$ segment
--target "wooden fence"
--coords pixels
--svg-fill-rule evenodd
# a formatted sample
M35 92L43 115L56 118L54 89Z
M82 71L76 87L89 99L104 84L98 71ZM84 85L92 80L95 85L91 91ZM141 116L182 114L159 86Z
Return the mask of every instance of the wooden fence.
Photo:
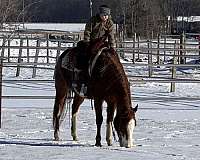
M131 41L118 42L117 46L122 46L115 48L119 54L125 61L123 63L124 66L133 66L131 67L140 66L144 66L148 67L148 77L150 78L154 76L154 68L163 67L170 68L171 72L170 80L176 78L176 67L189 67L198 68L199 66L200 51L198 41L196 44L188 43L187 44L185 40L180 43L182 41L179 39L171 39L171 43L167 41L167 35L162 40L160 35L158 38L153 40L142 40L139 38L134 37ZM78 41L76 38L76 40L54 39L50 39L48 35L41 38L36 37L26 36L23 33L23 36L12 37L12 40L7 38L7 36L0 37L0 41L2 41L1 52L1 57L5 58L4 62L4 66L9 67L17 67L16 76L20 76L20 68L25 67L32 68L32 77L35 77L36 75L37 68L42 69L53 69L56 61L61 52L65 50L69 47L74 47ZM192 59L190 58L196 59L197 64L190 64L186 63L187 59ZM16 51L17 50L18 54L14 55L10 53ZM170 63L165 61L170 57ZM181 63L181 58L184 59L184 63ZM141 62L146 58L146 62ZM76 37L81 37L80 35Z
M175 83L200 83L199 79L178 78L176 74L176 67L192 67L198 69L200 68L199 62L200 54L199 43L195 44L190 44L185 41L181 42L180 40L174 39L169 43L166 38L162 39L158 38L157 40L142 40L138 37L134 37L131 41L118 42L116 49L119 54L125 61L123 64L126 69L126 66L136 67L143 66L148 67L148 75L134 76L128 75L131 82L148 82L167 83L171 83L170 91L173 92L175 91ZM41 37L33 36L29 36L22 34L24 35L18 35L14 37L10 38L6 35L0 37L1 46L0 51L1 51L0 68L0 120L1 118L1 98L19 98L26 99L43 98L41 99L55 98L52 96L44 96L40 97L36 96L32 97L28 96L2 96L2 71L3 67L17 67L16 76L20 76L20 70L22 67L33 68L32 77L37 77L37 68L44 69L49 69L53 70L56 61L61 52L65 50L69 47L75 47L78 40L70 39L53 39L48 36ZM158 67L163 67L167 68L171 70L171 74L168 78L154 75L154 68ZM197 64L190 64L186 63L188 58L193 58L197 60ZM171 63L164 63L167 59L167 57L171 57ZM141 62L142 58L146 59L146 63ZM12 52L14 52L19 54L13 55ZM54 80L43 80L49 82ZM180 59L184 59L184 64ZM27 81L23 81L22 83ZM1 129L1 122L0 127Z

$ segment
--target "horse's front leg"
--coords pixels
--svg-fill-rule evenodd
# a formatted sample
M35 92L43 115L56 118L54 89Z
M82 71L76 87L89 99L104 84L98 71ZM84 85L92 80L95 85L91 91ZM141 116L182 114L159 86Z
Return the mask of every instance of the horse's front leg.
M113 120L115 109L115 103L112 103L107 101L108 106L107 107L107 118L106 133L106 139L108 146L111 146L112 144L112 140L113 134L112 136L113 130L112 131L113 127L112 126Z
M96 137L96 141L95 146L102 146L101 143L101 126L103 121L102 110L102 106L103 100L99 99L96 98L94 101L95 108L96 118L97 132Z
M75 95L72 106L72 112L71 127L71 136L72 136L74 141L77 141L78 140L77 136L76 127L76 121L79 108L81 104L84 100L84 98L79 96L76 94Z

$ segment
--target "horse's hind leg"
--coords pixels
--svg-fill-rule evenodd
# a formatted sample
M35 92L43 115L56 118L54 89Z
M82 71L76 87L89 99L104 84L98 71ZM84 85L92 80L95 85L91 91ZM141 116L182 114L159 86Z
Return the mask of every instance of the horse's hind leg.
M75 95L72 106L72 118L71 123L72 121L71 126L71 136L74 138L72 139L76 141L78 140L76 130L76 125L77 113L82 102L83 102L84 98L79 96L76 94Z
M61 116L63 113L66 99L67 95L67 87L65 83L63 86L62 84L62 88L60 88L56 87L56 96L54 104L53 117L54 134L54 138L55 140L59 140L59 136L58 133L60 125L60 120Z

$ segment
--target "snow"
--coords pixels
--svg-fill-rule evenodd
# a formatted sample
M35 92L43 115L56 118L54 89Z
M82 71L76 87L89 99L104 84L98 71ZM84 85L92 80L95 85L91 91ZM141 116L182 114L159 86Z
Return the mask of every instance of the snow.
M119 147L119 143L114 141L113 146L108 147L105 140L105 117L102 129L102 139L103 147L94 147L96 130L95 121L95 115L87 100L81 107L79 113L77 126L78 130L79 142L73 142L70 133L69 112L66 116L66 118L61 127L61 135L62 141L58 142L53 142L52 114L53 102L39 105L36 107L30 107L28 103L35 103L31 101L32 102L24 102L24 107L3 107L3 125L0 131L0 151L1 155L0 159L4 160L11 159L19 160L26 159L75 159L79 160L88 159L132 159L132 158L140 160L149 158L151 160L155 159L168 160L179 159L198 160L200 152L199 148L200 140L200 120L199 116L200 112L199 108L200 100L194 101L157 101L137 101L140 107L137 114L137 125L134 134L135 142L136 146L130 149ZM106 114L104 106L104 115Z
M200 16L196 16L184 17L178 16L177 19L177 21L182 21L183 20L187 22L199 22L200 20Z
M26 23L24 24L25 28L30 29L39 29L43 28L41 29L52 30L59 30L72 32L75 31L83 31L85 27L85 23L76 23L78 24L70 23L56 23L56 25L52 23L33 23L35 24L31 23Z
M88 99L82 104L79 111L77 125L79 142L73 142L70 133L70 110L69 109L60 130L60 137L62 140L58 142L53 141L52 115L54 100L50 99L43 100L3 99L2 106L2 127L0 130L0 160L54 160L63 160L69 159L73 160L98 159L105 160L109 159L122 160L128 160L132 159L143 160L147 159L150 160L199 160L200 150L200 85L197 83L180 83L176 84L176 91L173 93L169 92L170 87L170 83L151 83L131 82L131 92L133 99L132 101L133 105L139 104L139 108L137 114L137 125L133 134L135 147L131 148L124 148L119 146L118 142L113 140L113 146L107 146L105 137L106 131L106 104L104 104L104 121L102 127L102 147L95 147L96 126L95 121L95 114L91 107L91 103ZM54 83L15 83L7 82L3 84L3 95L38 95L55 96ZM3 79L31 79L32 73L32 69L23 69L20 73L20 77L15 77L16 70L6 67L3 71ZM53 71L38 70L36 79L52 79ZM128 72L133 75L143 75L146 70L144 67L127 67ZM190 70L191 78L200 79L199 69L194 70ZM158 72L164 75L166 72L160 70Z
M85 27L85 23L23 23L25 24L19 23L4 23L3 26L6 29L31 29L29 30L36 29L36 30L39 29L45 30L60 31L65 31L72 32L83 31Z

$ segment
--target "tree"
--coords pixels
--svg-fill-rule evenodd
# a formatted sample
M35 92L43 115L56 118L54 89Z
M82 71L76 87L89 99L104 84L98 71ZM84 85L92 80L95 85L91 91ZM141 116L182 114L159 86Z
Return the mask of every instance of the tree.
M19 14L19 0L0 0L0 27L4 26L3 25L3 23L10 21L15 21L16 16Z

